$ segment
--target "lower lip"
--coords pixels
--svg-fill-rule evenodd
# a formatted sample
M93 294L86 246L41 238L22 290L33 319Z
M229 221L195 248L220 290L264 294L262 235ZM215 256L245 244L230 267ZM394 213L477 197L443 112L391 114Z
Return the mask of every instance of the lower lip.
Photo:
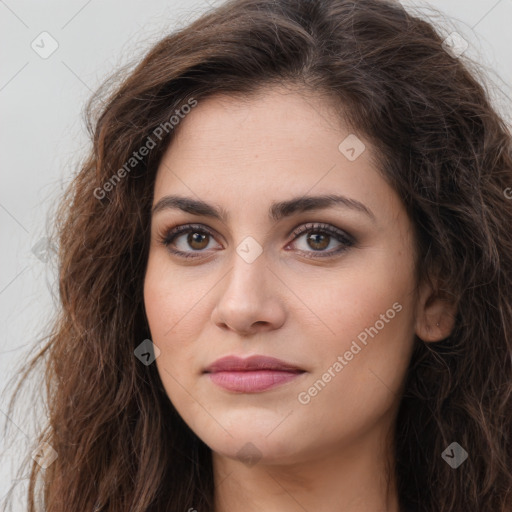
M223 388L232 391L244 393L251 393L264 391L278 386L288 382L302 375L305 372L296 372L269 370L259 370L255 371L224 371L208 374L210 378L214 383Z

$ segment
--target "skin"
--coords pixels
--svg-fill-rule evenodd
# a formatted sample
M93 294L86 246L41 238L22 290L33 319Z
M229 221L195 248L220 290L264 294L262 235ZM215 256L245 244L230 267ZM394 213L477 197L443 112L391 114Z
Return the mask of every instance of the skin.
M273 86L247 99L217 95L201 101L181 122L175 138L162 159L155 181L153 206L168 194L177 194L221 206L230 216L227 222L168 208L154 213L151 225L151 242L144 289L144 302L153 341L161 351L155 363L170 400L189 427L212 449L215 481L215 511L322 512L399 511L393 470L392 433L415 335L430 343L447 337L453 326L453 310L433 294L431 285L416 283L413 226L398 195L378 173L371 144L358 134L367 149L352 162L337 147L353 130L342 125L327 100L308 92ZM238 393L219 388L202 370L220 357L233 354L242 357L259 354L276 357L301 367L306 373L281 386L259 393ZM267 215L271 203L299 196L337 193L365 204L375 218L345 206L298 213L274 223ZM339 255L321 258L303 233L295 241L291 231L310 222L326 223L352 235L356 242ZM215 234L203 243L187 244L187 234L180 233L171 247L200 255L190 261L172 254L161 241L170 228L191 223L203 225ZM373 325L397 302L403 308L338 372L332 370L333 363L347 352L360 333ZM264 251L250 264L235 249L248 235L254 238ZM307 404L299 403L298 394L307 390L331 368L331 379ZM344 245L332 236L324 254ZM248 463L240 454L252 450L255 459Z

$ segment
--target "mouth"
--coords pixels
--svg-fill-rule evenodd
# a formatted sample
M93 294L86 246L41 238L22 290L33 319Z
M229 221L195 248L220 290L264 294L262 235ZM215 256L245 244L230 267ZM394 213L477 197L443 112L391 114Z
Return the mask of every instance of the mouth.
M266 356L254 356L244 359L234 356L227 356L216 361L204 370L204 374L207 374L212 382L221 387L227 390L240 393L256 393L271 389L291 381L295 379L306 372L306 371L290 363L274 358Z

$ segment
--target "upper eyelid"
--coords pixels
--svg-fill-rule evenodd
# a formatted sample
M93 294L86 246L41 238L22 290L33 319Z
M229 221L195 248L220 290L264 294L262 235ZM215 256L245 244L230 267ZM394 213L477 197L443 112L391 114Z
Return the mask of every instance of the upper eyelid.
M354 237L346 231L329 223L323 222L302 222L297 225L287 233L286 238L296 234L295 238L290 241L292 241L309 232L316 230L321 231L323 230L328 231L331 236L337 235L341 238L348 242L353 243L355 242ZM200 223L191 223L187 224L181 224L165 231L163 236L164 240L168 236L172 234L172 239L173 241L180 236L188 233L192 230L203 231L215 238L217 231ZM221 234L218 235L224 240ZM299 229L300 227L300 232L296 233Z
M346 231L333 225L328 223L316 222L306 222L298 225L292 229L288 236L295 234L299 236L306 233L317 230L318 231L327 231L331 235L337 235L350 241L353 242L355 241L354 237ZM296 233L299 229L300 227L300 232Z
M174 227L170 229L164 229L160 237L162 242L167 246L166 241L169 236L172 236L172 241L181 236L185 234L189 233L195 229L200 232L204 232L216 239L216 230L209 228L202 224L194 223L189 224L181 224ZM169 244L171 243L169 240Z

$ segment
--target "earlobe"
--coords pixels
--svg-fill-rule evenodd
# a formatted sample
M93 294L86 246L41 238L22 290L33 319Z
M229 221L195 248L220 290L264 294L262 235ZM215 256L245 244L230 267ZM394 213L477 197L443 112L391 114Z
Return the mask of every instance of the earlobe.
M425 342L437 342L449 337L454 328L457 309L457 303L445 293L433 289L432 285L425 283L420 289L417 302L415 331L417 336Z

